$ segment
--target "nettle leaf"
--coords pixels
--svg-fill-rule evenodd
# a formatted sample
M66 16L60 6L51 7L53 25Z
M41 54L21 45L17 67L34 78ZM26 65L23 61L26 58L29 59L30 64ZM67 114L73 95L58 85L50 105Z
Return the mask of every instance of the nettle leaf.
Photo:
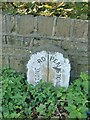
M57 91L57 97L61 97L62 95L63 94L59 91Z
M70 104L66 107L64 108L69 112L76 110L76 106L71 104Z
M81 118L86 119L87 117L86 113L82 113L81 116Z
M19 118L20 114L21 113L19 113L14 112L10 114L9 117L10 118Z
M69 113L69 118L76 118L77 116L77 112L78 114L77 110L74 110Z
M4 111L3 115L4 113L4 117L8 118L6 117L9 113L9 109L6 107L7 108L4 107L1 109Z
M88 79L88 75L85 73L81 72L80 77L82 80L87 81Z
M2 111L2 106L0 106L0 111Z
M47 100L48 104L53 102L51 98L50 98Z
M78 80L75 80L74 85L79 86L83 83L82 82L80 79L76 79Z
M4 112L3 115L4 118L8 118L9 113Z
M82 118L82 113L77 111L76 116L78 118Z
M83 118L83 119L87 117L86 114L86 112L81 113L83 112L77 110L76 115L77 118Z
M38 111L40 115L47 115L45 114L46 106L47 105L40 104L40 106L38 107L36 107L37 113Z
M52 115L53 111L55 111L55 107L54 104L51 103L48 107L46 111L47 111L47 115L48 117Z
M83 81L82 86L83 86L83 90L87 95L88 93L88 89L89 85L88 87L88 81Z
M35 117L33 109L37 110L34 112L38 112L38 115L46 116L50 117L53 115L57 115L56 110L55 112L56 106L57 105L63 107L69 114L68 118L85 118L86 116L86 111L88 111L88 108L86 104L88 98L87 94L88 90L88 83L86 75L81 74L81 77L74 81L67 89L60 87L55 87L50 83L42 81L41 81L35 86L34 86L30 84L28 86L28 84L23 76L24 75L20 75L14 71L8 69L4 69L3 72L2 79L2 83L3 87L2 92L3 97L2 102L2 108L3 118L18 118L22 117L29 118L32 116L34 119ZM85 79L87 80L84 80Z
M9 110L13 110L13 103L9 102L8 104L9 106Z
M82 114L83 112L83 114L87 112L88 110L89 109L85 106L80 106L79 108L79 112L80 110Z

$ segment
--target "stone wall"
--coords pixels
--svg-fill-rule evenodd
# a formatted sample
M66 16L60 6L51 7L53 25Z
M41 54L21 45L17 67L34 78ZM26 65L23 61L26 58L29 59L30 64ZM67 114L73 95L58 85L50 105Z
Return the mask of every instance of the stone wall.
M0 46L0 47L2 50L2 66L5 67L9 67L21 72L26 72L26 65L29 59L30 51L38 46L53 44L53 45L58 46L64 50L68 54L72 69L71 70L71 76L73 77L77 77L80 73L81 72L87 72L88 70L88 20L79 20L66 18L38 16L35 17L31 15L25 15L21 16L17 15L9 15L3 14L2 17L2 46Z

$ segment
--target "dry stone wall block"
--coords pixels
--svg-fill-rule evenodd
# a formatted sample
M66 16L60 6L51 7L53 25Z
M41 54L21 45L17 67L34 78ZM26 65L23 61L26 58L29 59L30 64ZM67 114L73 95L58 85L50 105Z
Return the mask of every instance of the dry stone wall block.
M88 34L88 22L86 21L79 20L75 20L74 27L74 29L73 34L75 38L83 38L87 36Z
M34 17L32 16L25 15L23 16L18 17L20 16L18 16L17 20L17 24L18 28L17 29L17 33L20 34L24 35L31 34L34 32Z
M39 17L38 18L38 34L40 35L47 36L45 35L50 36L52 35L53 23L54 18L52 17L45 17L41 16Z
M66 37L65 38L70 36L70 26L71 22L70 19L60 18L57 19L56 30L56 36L62 37Z
M16 33L16 28L17 30L16 25L16 16L12 15L5 15L5 24L4 22L5 26L6 31L5 29L6 33Z
M26 61L25 63L26 59L26 58L21 56L17 57L13 56L10 56L10 68L11 68L18 71L22 72L25 71L26 67Z

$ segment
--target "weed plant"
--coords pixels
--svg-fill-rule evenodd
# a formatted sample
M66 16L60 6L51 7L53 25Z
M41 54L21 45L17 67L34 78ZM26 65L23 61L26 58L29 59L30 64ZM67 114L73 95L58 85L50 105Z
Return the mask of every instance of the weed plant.
M88 101L88 75L84 73L81 73L79 78L72 83L67 89L62 87L57 87L59 86L54 87L52 83L47 82L43 82L43 80L42 80L35 86L27 83L24 74L17 73L16 71L7 68L3 68L1 71L1 75L0 80L2 80L2 112L3 118L25 118L30 119L37 118L40 116L41 116L45 118L49 118L50 119L52 117L57 116L62 120L64 117L64 119L69 118L86 118L86 113L88 110L87 99Z

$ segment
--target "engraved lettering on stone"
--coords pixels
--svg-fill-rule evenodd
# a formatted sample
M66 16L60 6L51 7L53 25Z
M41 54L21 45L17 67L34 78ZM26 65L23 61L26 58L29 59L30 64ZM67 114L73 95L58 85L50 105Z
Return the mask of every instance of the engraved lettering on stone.
M40 78L40 68L35 68L35 83L39 82Z
M47 70L47 55L46 51L42 51L37 53L36 53L32 55L31 55L30 59L27 64L27 70L28 68L27 75L27 80L29 84L30 84L34 83L35 86L41 79L47 81L46 78L48 77L46 76ZM34 73L33 77L32 78L32 73ZM35 81L33 82L31 83L31 81Z
M53 83L55 87L57 84L57 86L68 87L69 83L70 73L70 68L71 70L70 64L68 59L63 57L63 54L58 52L52 52L54 53L50 52L42 51L40 52L38 52L32 55L31 56L29 62L28 60L27 69L28 67L27 75L27 79L28 83L34 84L34 85L38 83L41 79L45 81L49 81ZM33 77L32 75L33 72ZM47 76L48 74L48 78ZM32 82L33 81L35 82Z

